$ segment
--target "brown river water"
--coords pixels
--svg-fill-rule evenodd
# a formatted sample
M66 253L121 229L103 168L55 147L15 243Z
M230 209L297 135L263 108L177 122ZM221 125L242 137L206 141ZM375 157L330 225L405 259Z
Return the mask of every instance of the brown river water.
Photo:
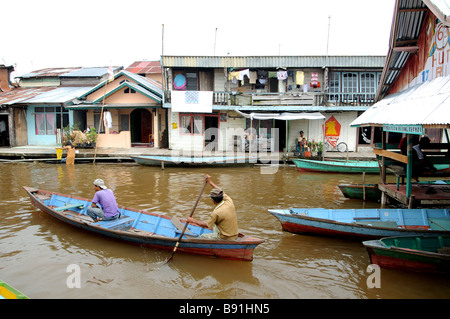
M378 208L381 204L345 199L337 186L341 183L362 183L362 175L300 173L292 166L280 166L270 174L262 174L261 166L214 168L169 168L149 167L128 163L90 163L67 166L63 164L33 163L0 163L1 178L0 191L0 278L32 298L94 299L113 298L217 299L251 298L277 299L316 298L321 299L450 298L450 277L428 275L381 269L379 288L369 288L367 282L371 272L366 269L371 264L362 242L331 238L299 235L283 232L277 219L267 212L269 208L313 207L334 208ZM27 186L90 198L94 196L93 181L101 177L107 186L114 190L118 203L124 206L153 211L183 218L188 216L202 187L204 173L211 175L214 182L225 189L235 202L240 231L248 235L264 238L265 242L254 249L254 260L250 262L234 261L177 253L169 264L165 263L172 252L137 246L99 236L64 224L38 210L30 202L22 186ZM208 185L193 217L205 221L213 207L207 195L210 189ZM80 288L68 287L69 265L79 266ZM378 175L366 175L366 182L378 182Z

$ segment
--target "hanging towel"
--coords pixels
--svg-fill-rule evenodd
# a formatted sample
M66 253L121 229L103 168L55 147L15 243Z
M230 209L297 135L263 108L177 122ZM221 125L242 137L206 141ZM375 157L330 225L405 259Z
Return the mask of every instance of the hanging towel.
M251 71L250 74L250 79L249 83L252 84L256 84L257 76L257 72L255 71Z
M280 80L286 80L288 76L288 75L287 71L277 71L277 79Z
M238 79L239 77L240 72L236 71L232 71L234 72L230 72L228 75L228 80L234 80L234 78Z
M318 82L318 73L311 73L311 87L316 88L317 88Z
M109 111L105 111L104 114L104 125L105 127L112 128L112 117L110 112Z
M246 77L250 78L249 69L244 69L246 70L241 70L239 73L239 80L243 81L244 80L244 76L248 76Z
M304 72L302 71L296 71L296 85L302 86L304 83Z

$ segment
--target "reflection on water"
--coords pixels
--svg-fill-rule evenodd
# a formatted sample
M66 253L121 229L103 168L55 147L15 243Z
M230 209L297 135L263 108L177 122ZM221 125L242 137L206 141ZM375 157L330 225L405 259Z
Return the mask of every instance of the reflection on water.
M0 164L2 174L0 210L0 279L7 281L32 298L446 298L450 297L450 279L429 275L420 275L382 269L380 289L369 289L366 284L369 261L366 251L360 242L312 236L303 236L283 232L278 221L266 211L270 208L310 207L337 208L377 208L380 204L345 199L336 185L343 183L362 183L362 175L300 173L293 167L280 167L275 174L261 174L260 167L230 168L169 168L163 169L127 164L78 164L74 166L38 163ZM241 232L267 240L255 249L253 262L231 261L177 253L171 263L165 264L171 253L133 245L92 234L64 224L42 213L32 206L21 186L27 186L90 198L94 195L92 182L97 178L103 178L107 186L114 190L119 203L126 206L184 218L189 215L203 183L203 174L208 174L234 199ZM81 289L69 289L66 284L67 265L77 264L81 271ZM206 189L195 212L195 218L206 221L213 207ZM367 182L378 182L378 175L365 176Z

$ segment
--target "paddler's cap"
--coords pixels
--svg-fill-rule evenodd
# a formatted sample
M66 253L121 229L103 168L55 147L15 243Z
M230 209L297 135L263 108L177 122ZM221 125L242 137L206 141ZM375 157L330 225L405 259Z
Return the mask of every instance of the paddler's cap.
M100 187L101 189L105 189L108 188L104 185L104 181L101 179L97 179L94 181L94 185Z
M211 191L209 196L212 197L219 197L223 196L223 190L220 188L213 188Z

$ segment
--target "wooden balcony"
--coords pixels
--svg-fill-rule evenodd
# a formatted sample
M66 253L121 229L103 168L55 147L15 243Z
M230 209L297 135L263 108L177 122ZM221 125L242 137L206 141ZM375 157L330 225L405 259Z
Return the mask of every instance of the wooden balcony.
M223 92L215 91L213 95L213 105L251 106L331 106L371 106L374 102L375 94L357 93L328 93L320 92L292 93L288 92L284 93L265 93L243 92ZM165 101L169 103L171 102L171 91L165 91Z

